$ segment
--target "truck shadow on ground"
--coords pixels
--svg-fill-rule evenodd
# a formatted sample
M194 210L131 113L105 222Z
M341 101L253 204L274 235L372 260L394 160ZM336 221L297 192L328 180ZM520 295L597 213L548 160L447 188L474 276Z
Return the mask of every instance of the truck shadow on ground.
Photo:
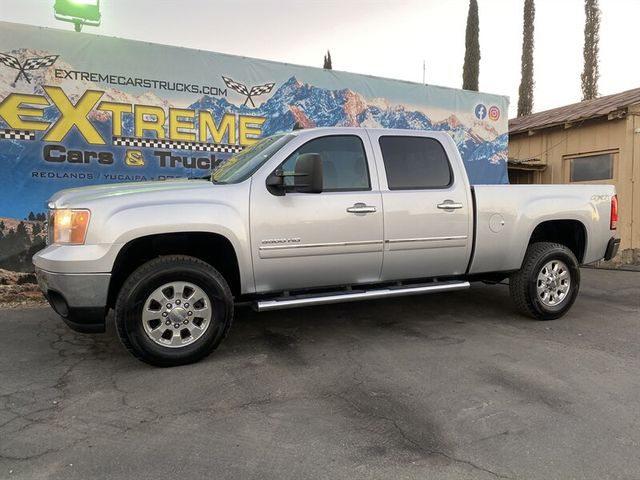
M278 355L292 363L305 364L301 350L327 344L363 344L393 338L401 342L422 342L426 345L439 346L456 345L465 342L465 326L472 324L474 329L491 328L495 325L524 324L532 321L518 314L510 300L507 287L478 285L467 291L318 306L258 313L247 306L237 307L234 323L228 336L213 357L220 358L228 356L265 353Z

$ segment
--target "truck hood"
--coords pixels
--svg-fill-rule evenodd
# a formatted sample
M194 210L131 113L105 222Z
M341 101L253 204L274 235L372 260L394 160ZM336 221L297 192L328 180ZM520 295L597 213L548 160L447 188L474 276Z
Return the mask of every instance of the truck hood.
M169 201L177 196L184 198L196 192L204 190L218 190L217 186L206 180L176 179L178 180L155 181L109 184L75 188L62 190L53 195L49 200L49 204L56 208L90 208L98 203L102 203L106 201L110 203L134 202L139 199L152 198L162 201ZM221 185L219 187L229 187Z
M142 236L187 231L224 233L245 231L248 217L250 181L234 184L214 184L209 180L178 179L174 180L102 185L69 189L58 192L49 200L52 208L73 208L90 210L91 214L85 245L120 244Z

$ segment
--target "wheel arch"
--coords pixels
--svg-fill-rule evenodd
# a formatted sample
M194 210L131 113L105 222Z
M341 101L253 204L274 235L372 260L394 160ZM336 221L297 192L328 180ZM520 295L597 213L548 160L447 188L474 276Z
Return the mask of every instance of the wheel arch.
M539 223L533 230L529 238L528 246L534 243L543 242L557 243L565 246L570 249L575 256L579 264L583 262L587 246L587 230L585 226L581 221L573 219L561 219L559 220L549 220Z
M113 309L119 291L121 287L132 272L151 259L166 255L180 254L194 257L206 262L218 270L227 282L234 296L240 296L242 289L240 270L237 253L231 241L223 235L209 232L189 231L145 235L131 240L124 244L118 253L112 268L107 301L107 306Z

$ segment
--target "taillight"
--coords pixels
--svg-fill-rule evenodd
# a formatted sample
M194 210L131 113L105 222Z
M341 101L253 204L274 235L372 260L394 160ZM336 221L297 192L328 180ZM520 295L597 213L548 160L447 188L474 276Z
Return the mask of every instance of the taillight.
M612 230L616 230L617 228L618 216L618 200L617 195L613 195L611 198L611 206L610 225L610 229Z

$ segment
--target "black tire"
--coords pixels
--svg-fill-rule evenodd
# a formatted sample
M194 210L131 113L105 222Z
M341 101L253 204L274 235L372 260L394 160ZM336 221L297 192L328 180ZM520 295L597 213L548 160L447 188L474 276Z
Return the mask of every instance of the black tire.
M521 269L510 276L509 284L510 294L515 304L522 313L539 320L552 320L561 317L571 308L578 294L580 282L580 272L578 262L573 252L563 245L549 242L532 243L527 249ZM556 291L550 294L556 294L557 305L549 305L548 293L542 293L548 297L544 300L538 293L538 276L546 265L554 261L561 262L567 267L569 282L568 290L559 301ZM548 287L553 291L555 285ZM540 282L540 286L544 286L544 282Z
M180 255L171 255L156 258L142 265L131 274L121 287L117 298L115 310L115 321L119 338L125 347L138 359L155 366L166 367L181 365L195 362L207 356L219 345L229 331L233 317L233 298L227 283L220 273L210 265L196 258ZM210 302L210 317L207 328L192 343L174 348L158 344L146 333L142 318L143 308L154 291L170 282L187 282L199 288L207 295ZM194 324L194 317L189 317Z

